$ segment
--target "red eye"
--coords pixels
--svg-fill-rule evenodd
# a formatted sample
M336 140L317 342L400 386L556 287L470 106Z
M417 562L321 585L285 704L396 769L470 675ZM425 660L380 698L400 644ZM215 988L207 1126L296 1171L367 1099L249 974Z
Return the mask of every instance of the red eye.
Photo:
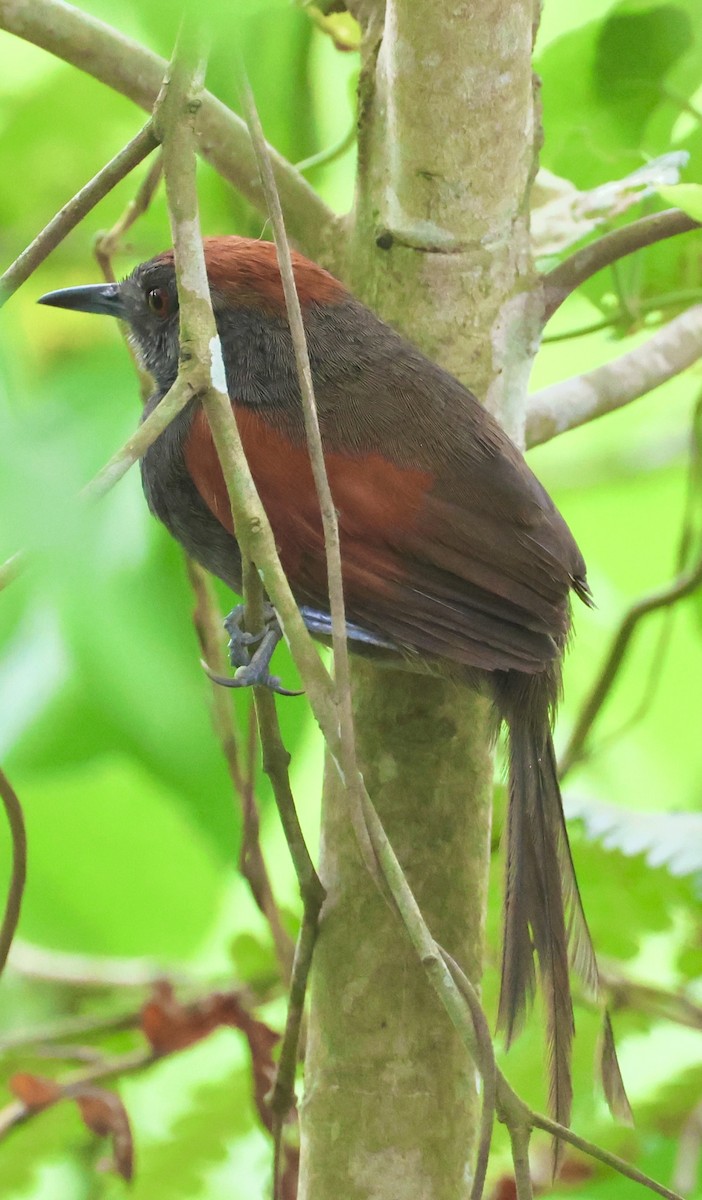
M170 310L170 302L168 293L165 289L160 288L150 290L147 295L147 304L152 313L162 318L168 317Z

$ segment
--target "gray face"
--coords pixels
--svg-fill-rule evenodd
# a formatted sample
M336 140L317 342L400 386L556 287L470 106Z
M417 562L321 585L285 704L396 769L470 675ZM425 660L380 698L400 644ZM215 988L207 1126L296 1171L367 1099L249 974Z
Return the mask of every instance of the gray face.
M100 284L75 287L49 293L41 297L38 303L81 311L113 316L126 321L130 328L130 337L135 350L143 365L156 381L159 391L163 394L172 386L177 376L179 353L179 320L174 265L159 258L140 265L120 284Z
M130 326L130 340L142 364L155 380L160 392L166 392L174 383L177 375L179 356L179 320L178 301L173 265L154 261L141 265L119 285L119 294L124 318Z

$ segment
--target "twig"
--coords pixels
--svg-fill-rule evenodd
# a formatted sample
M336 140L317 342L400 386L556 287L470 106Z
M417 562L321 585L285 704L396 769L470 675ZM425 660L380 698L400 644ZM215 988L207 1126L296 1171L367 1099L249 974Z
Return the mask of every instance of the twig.
M293 945L283 926L260 845L258 813L253 792L253 779L245 774L241 766L230 698L224 688L212 683L210 700L212 724L223 754L234 790L239 797L243 819L243 832L239 866L257 905L268 923L283 977L289 979L293 961ZM222 649L221 618L210 579L204 569L187 558L187 572L196 600L193 620L203 657L216 674L223 674L226 669L225 657Z
M601 983L611 999L611 1007L615 1010L627 1008L655 1018L669 1021L690 1028L702 1030L702 1005L680 992L642 983L638 981L604 969L601 973Z
M641 218L609 233L571 255L543 277L541 287L543 298L543 319L544 325L567 297L580 285L603 268L640 249L676 235L701 228L699 223L679 209L670 209L663 212Z
M517 1200L533 1200L533 1190L529 1157L530 1128L517 1123L508 1125L514 1171Z
M52 950L29 943L17 938L12 947L9 960L13 970L26 977L55 983L72 988L85 988L93 990L97 988L142 988L152 985L162 979L166 973L170 979L183 984L191 983L191 977L178 970L165 970L163 965L152 962L145 958L134 958L100 957Z
M678 1193L667 1188L615 1154L582 1137L548 1117L530 1108L516 1094L502 1073L498 1070L497 1078L498 1110L499 1119L507 1126L511 1136L519 1127L528 1129L539 1128L561 1141L573 1146L585 1154L608 1166L619 1174L636 1182L668 1200L682 1200Z
M72 1015L54 1020L30 1029L21 1029L0 1037L0 1055L37 1045L61 1041L68 1038L84 1037L99 1034L123 1031L138 1028L140 1023L140 1009L108 1016Z
M107 1059L103 1059L98 1063L68 1075L60 1082L61 1090L86 1087L92 1084L127 1074L137 1073L162 1060L167 1055L154 1052L149 1046ZM33 1108L18 1099L0 1109L0 1140L14 1128L42 1112L46 1108Z
M6 775L0 769L0 797L6 813L12 841L12 866L10 882L5 910L0 928L0 974L2 974L18 923L23 893L26 879L27 857L27 845L26 832L21 804Z
M290 757L283 743L273 694L266 688L257 688L253 694L263 759L263 768L271 783L281 823L296 873L303 903L303 916L296 945L289 991L285 1028L274 1086L271 1094L272 1130L274 1141L274 1200L281 1196L281 1173L284 1161L282 1139L284 1121L295 1099L294 1087L307 985L325 892L312 862L299 821L290 783L288 769Z
M682 1200L678 1193L664 1186L615 1154L578 1135L542 1114L531 1111L532 1124L562 1141L566 1142L584 1153L608 1166L621 1175L643 1186L668 1200Z
M691 448L683 520L675 561L675 570L679 576L695 556L691 552L696 535L695 526L695 511L702 496L702 395L696 402L692 423ZM635 709L619 726L609 731L605 737L600 739L599 745L601 749L621 738L645 716L651 705L661 678L661 670L672 633L675 607L671 605L667 610L659 629L654 650L651 656L644 685L640 691Z
M275 608L318 721L330 730L336 727L330 679L307 630L280 564L271 528L252 479L226 387L221 348L212 312L198 217L193 150L193 133L179 124L177 140L164 131L164 166L173 230L181 315L181 344L189 358L188 369L193 372L222 467L242 556L254 561L261 575L263 585ZM164 123L179 118L186 103L187 88L174 74L161 115ZM187 264L187 286L182 279L183 263Z
M589 325L562 332L544 335L541 340L542 345L557 343L590 335L610 328L626 326L628 332L645 315L662 311L669 308L677 308L699 302L702 298L702 291L698 288L690 288L677 291L672 291L644 298L635 297L630 300L626 308L620 307L608 316Z
M101 21L60 0L0 0L0 27L54 54L107 85L150 112L158 94L167 65L164 60ZM197 128L197 149L242 195L261 211L265 209L249 138L243 121L210 93L203 92ZM314 258L329 263L342 222L323 202L315 191L283 157L271 149L276 177L293 235Z
M445 950L441 949L441 953L461 994L470 1009L477 1044L482 1060L481 1069L483 1088L479 1139L471 1189L471 1200L481 1200L484 1191L496 1109L497 1071L489 1026L476 992L465 974L456 962Z
M176 381L166 395L120 449L85 487L81 494L87 499L96 499L105 495L146 452L170 423L194 397L201 393L202 385L198 367L185 364L181 369Z
M162 161L160 153L145 176L136 194L128 204L121 216L109 231L98 234L95 239L93 249L98 263L106 280L110 282L116 281L112 265L112 258L118 249L125 234L137 220L149 207L162 176Z
M93 251L102 274L107 282L116 282L111 258L117 251L121 240L126 232L148 208L162 174L162 163L160 151L139 186L136 194L129 202L115 224L110 231L97 234L93 242ZM131 360L138 380L142 405L146 404L153 390L153 379L143 366L137 354L126 324L120 321L119 326L123 342Z
M68 234L116 184L140 163L157 145L150 120L128 145L122 150L60 210L0 278L0 307L4 304L7 300Z
M240 64L240 89L246 118L254 148L275 240L302 401L307 445L322 521L332 629L335 693L339 725L339 765L359 846L371 874L377 877L377 868L361 811L360 776L356 757L349 661L348 654L341 554L337 513L328 480L302 313L296 286L281 204L265 139L252 92L242 64Z
M560 758L559 770L561 779L583 755L585 744L623 662L631 640L640 621L649 614L670 606L692 594L702 583L702 556L694 567L683 572L671 583L646 595L632 605L622 620L612 642L605 662L582 708L567 745Z
M688 368L702 356L702 305L698 304L681 314L651 336L645 344L594 370L558 383L534 394L529 400L527 412L527 445L532 447L544 443L557 435L627 405Z
M171 77L157 121L163 132L164 171L173 232L181 316L181 354L208 370L210 378L201 395L225 478L244 563L255 561L286 629L286 621L300 629L289 640L298 653L296 661L311 694L315 694L329 724L332 710L328 678L313 648L311 658L307 652L309 638L283 574L271 532L250 475L226 387L220 347L213 318L199 226L193 138L193 115L202 72L198 30L186 22L180 36ZM287 1029L286 1058L295 1060L309 958L308 944L313 941L321 891L298 826L287 775L287 757L279 738L271 696L257 688L256 704L269 721L261 720L265 768L270 772L286 832L291 825L297 829L297 839L292 838L299 877L305 881L305 939L296 965L293 1005ZM246 568L244 578L248 620L260 618L261 597L255 571ZM283 1119L276 1118L276 1145L280 1147L279 1129ZM311 907L310 897L316 890L318 899L316 910Z
M307 171L317 167L327 165L339 158L354 145L357 138L357 125L355 120L346 133L335 143L295 163L295 169L301 172Z
M304 907L303 918L297 941L288 998L286 1020L274 1086L270 1098L274 1144L274 1200L278 1200L280 1193L280 1176L283 1163L282 1138L285 1120L295 1101L295 1080L307 985L319 926L320 897L318 902L307 900Z

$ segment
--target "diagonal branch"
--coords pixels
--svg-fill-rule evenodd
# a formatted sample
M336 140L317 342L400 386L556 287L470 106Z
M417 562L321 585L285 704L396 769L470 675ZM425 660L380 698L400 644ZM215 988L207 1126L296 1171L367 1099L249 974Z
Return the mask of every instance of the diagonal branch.
M5 810L10 829L12 844L12 867L10 885L4 913L0 927L0 974L2 973L18 923L23 892L26 878L27 856L27 840L23 814L20 802L4 772L0 771L0 799Z
M646 343L593 370L543 389L530 398L527 411L527 445L531 447L542 444L559 434L623 407L656 388L694 364L702 355L702 305L695 305L652 335Z
M213 683L211 690L211 718L214 731L219 742L232 784L241 805L243 829L239 866L257 905L267 921L272 937L282 977L286 981L290 977L293 961L293 944L283 925L260 844L259 831L259 815L254 793L254 759L256 747L255 726L249 770L244 771L241 764L231 701L225 689ZM226 670L221 632L221 616L210 577L194 560L186 558L187 573L196 600L193 621L204 660L218 675Z
M158 94L167 65L164 60L103 22L60 0L0 0L0 28L40 47L89 74L150 112ZM261 211L266 211L250 142L244 122L210 93L203 92L202 105L197 124L198 151L248 200ZM293 237L315 258L329 262L340 221L297 170L274 150L270 149L277 182Z
M677 576L671 583L646 595L633 604L625 615L613 640L605 662L593 687L584 704L566 747L559 761L559 773L562 778L583 755L587 740L623 662L633 636L640 621L653 612L669 607L686 598L702 586L702 555L694 565Z
M271 162L254 99L244 71L241 65L241 89L244 107L273 229L292 340L304 416L307 444L322 521L331 616L335 690L334 700L338 711L339 745L339 765L350 807L349 812L355 828L359 846L372 875L377 876L377 868L361 811L360 775L356 756L346 624L338 517L327 475L305 332L281 206Z
M4 303L85 216L130 172L155 149L157 143L150 120L141 131L62 208L0 278L0 307Z
M601 270L640 249L679 234L699 229L700 224L678 208L669 210L639 219L609 233L571 255L542 278L541 287L543 299L543 324L547 322L567 297L581 284Z

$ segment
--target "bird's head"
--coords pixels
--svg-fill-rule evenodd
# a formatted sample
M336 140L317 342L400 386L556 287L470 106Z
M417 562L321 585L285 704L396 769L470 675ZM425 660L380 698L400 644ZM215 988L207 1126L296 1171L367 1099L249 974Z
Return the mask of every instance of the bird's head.
M39 299L42 304L117 317L128 324L131 339L144 366L157 382L160 390L167 391L177 376L179 352L179 309L173 250L168 250L135 268L121 283L107 283L73 287L48 293ZM214 313L227 357L228 333L237 325L237 314L254 312L271 321L285 320L285 303L275 248L271 243L231 236L204 239L205 259ZM293 253L293 268L301 305L340 303L347 295L342 285L325 270L298 254Z

